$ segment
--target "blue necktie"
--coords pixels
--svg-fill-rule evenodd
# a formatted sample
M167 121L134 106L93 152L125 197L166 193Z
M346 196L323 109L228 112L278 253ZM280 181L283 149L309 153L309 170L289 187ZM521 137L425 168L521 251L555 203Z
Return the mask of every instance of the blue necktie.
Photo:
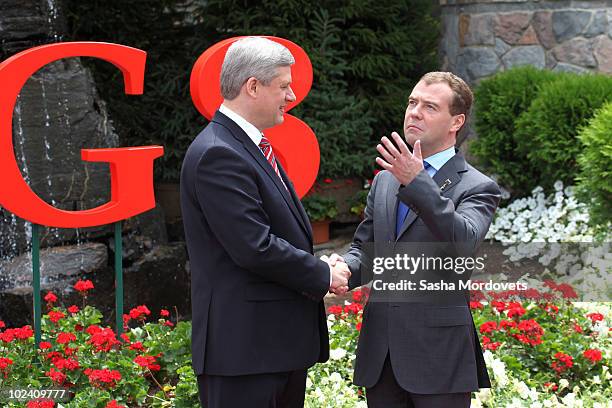
M399 234L403 223L409 212L409 207L400 200L399 199L398 204L396 220L396 238ZM432 178L436 173L436 169L424 160L424 168Z

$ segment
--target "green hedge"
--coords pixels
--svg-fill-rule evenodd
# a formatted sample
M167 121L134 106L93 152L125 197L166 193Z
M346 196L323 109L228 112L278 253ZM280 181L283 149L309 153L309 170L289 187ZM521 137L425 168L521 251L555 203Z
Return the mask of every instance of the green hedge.
M528 194L533 187L533 177L527 157L517 151L517 146L520 142L516 133L516 119L527 110L538 94L540 87L556 79L557 75L549 71L545 71L530 67L522 67L500 73L481 82L475 90L475 129L478 137L469 145L470 152L478 158L479 164L489 172L496 175L500 183L511 190L515 194L520 196Z
M612 97L612 78L604 75L581 75L565 73L556 73L525 67L503 72L481 82L476 89L475 124L477 138L470 146L470 150L486 171L497 176L500 183L511 191L515 197L525 196L538 185L550 190L557 179L573 186L579 170L576 160L583 147L577 136L580 128L584 126L598 108Z
M187 2L180 0L108 0L101 2L66 1L71 40L109 41L141 48L148 52L144 95L129 98L124 95L119 72L108 64L91 62L98 87L109 108L123 145L162 144L166 149L165 157L156 161L156 179L177 181L183 155L190 141L207 123L194 109L189 94L189 75L196 58L211 45L226 38L241 35L272 35L286 38L303 47L310 57L314 68L314 83L309 96L291 113L309 124L316 132L321 148L320 178L331 177L370 176L374 167L375 145L382 135L401 129L408 93L421 75L436 68L439 25L433 2L426 0L407 1L383 0L327 1L316 4L306 0L268 1L251 1L215 0Z
M579 172L577 158L584 148L577 136L580 128L586 125L596 110L607 101L612 99L612 77L604 75L564 75L561 79L543 86L527 111L520 116L517 122L517 137L520 142L518 146L519 152L527 157L534 175L534 181L546 189L550 189L556 180L560 180L566 184L575 184L575 179ZM593 177L601 177L597 173Z
M580 169L578 189L580 197L590 206L591 220L593 224L606 227L612 220L612 102L607 102L589 122L588 126L581 129L579 136L584 148L578 158Z

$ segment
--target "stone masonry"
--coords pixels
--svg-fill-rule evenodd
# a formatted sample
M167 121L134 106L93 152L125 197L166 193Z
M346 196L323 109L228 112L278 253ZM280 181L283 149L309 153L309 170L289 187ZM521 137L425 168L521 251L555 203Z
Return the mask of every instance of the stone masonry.
M559 71L612 73L612 1L561 1L440 0L442 23L442 39L440 49L441 69L454 72L472 84L499 71L522 65L527 65Z

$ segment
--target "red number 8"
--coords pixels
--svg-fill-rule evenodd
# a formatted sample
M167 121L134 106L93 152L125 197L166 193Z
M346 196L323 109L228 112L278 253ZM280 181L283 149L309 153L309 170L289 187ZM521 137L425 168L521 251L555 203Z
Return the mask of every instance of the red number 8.
M273 146L275 154L295 186L295 190L299 197L303 197L314 183L318 172L320 160L320 152L318 142L314 133L308 125L299 119L289 114L284 114L284 123L264 131ZM220 77L221 67L227 50L231 44L243 37L235 37L217 43L206 50L197 60L192 70L190 82L190 90L193 102L200 113L210 120L222 102L223 98L220 93ZM287 105L287 112L298 105L306 96L311 88L313 74L311 62L304 50L293 42L282 38L266 36L267 38L283 45L291 52L295 59L295 63L292 67L292 87L297 100Z

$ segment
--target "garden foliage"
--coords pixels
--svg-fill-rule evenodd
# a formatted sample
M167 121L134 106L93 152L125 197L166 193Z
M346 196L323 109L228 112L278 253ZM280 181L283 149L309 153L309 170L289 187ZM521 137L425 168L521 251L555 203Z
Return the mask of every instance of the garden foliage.
M303 47L313 62L314 80L310 95L291 113L309 124L315 131L321 147L320 177L359 176L371 173L376 142L382 135L401 128L406 101L411 88L422 74L435 68L437 63L436 50L439 34L439 23L432 15L432 1L359 0L350 2L332 0L314 4L305 0L271 1L192 0L151 0L88 2L68 0L66 9L70 11L69 22L72 40L108 41L141 48L148 52L144 96L125 97L119 71L105 63L92 62L99 91L108 104L111 115L124 145L160 144L165 146L165 155L156 164L156 179L177 181L182 157L189 143L207 122L194 108L189 95L189 75L196 58L211 45L226 38L243 35L272 35L288 39Z
M583 147L578 159L580 167L580 174L578 178L578 192L583 201L589 205L592 224L604 227L609 226L612 221L612 101L610 101L596 113L587 126L581 129L579 137Z
M578 135L580 129L585 126L598 108L611 99L612 91L612 78L605 75L583 75L542 71L531 68L516 68L496 75L481 82L476 89L475 125L478 138L470 147L480 164L486 171L496 175L500 183L511 190L512 194L517 197L525 196L537 186L541 186L547 191L551 191L555 181L560 180L566 184L573 185L579 172L577 158L584 147ZM600 173L591 175L596 178L601 177Z

